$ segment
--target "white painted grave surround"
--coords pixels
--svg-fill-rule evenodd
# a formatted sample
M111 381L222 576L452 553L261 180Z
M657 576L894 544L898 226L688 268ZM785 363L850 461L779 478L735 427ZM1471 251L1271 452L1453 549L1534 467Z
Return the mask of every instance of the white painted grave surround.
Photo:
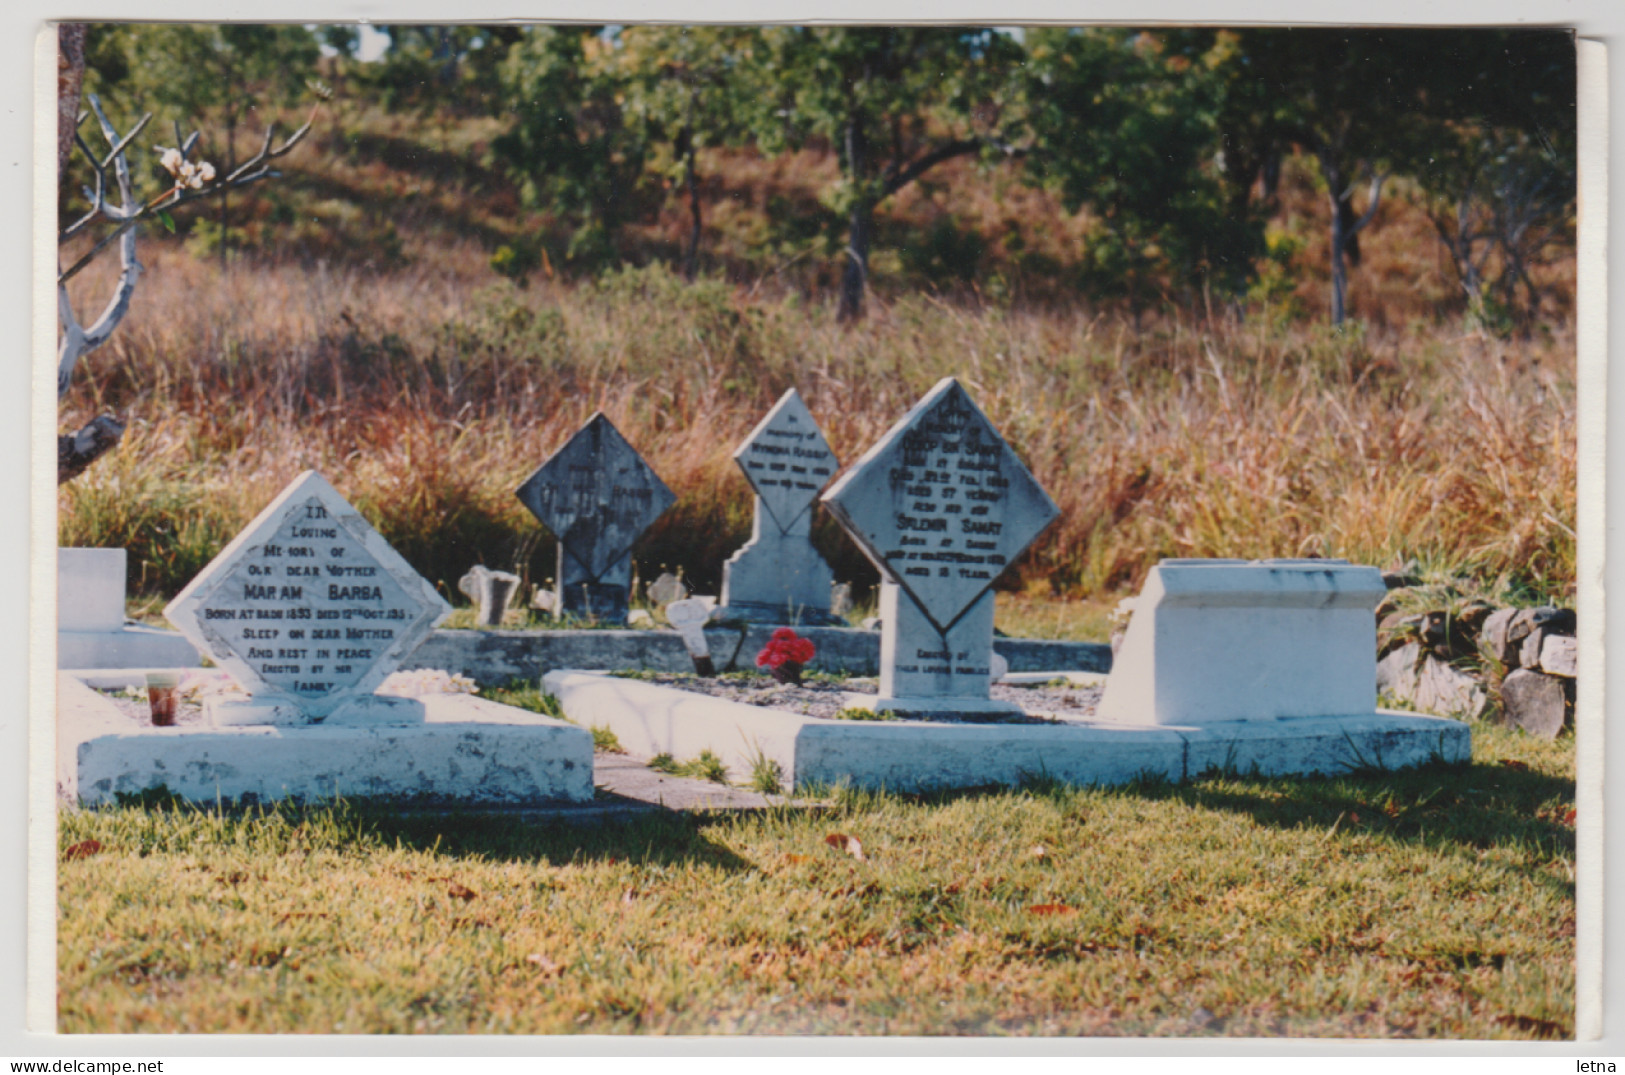
M824 625L834 622L830 608L833 571L815 549L810 538L813 505L834 474L838 461L796 388L789 388L735 452L733 456L755 493L752 539L724 564L721 604L729 618L760 622Z
M164 615L203 652L228 671L251 698L216 701L210 714L217 724L414 723L424 719L421 702L371 693L452 609L318 473L309 470L297 478L170 603Z
M166 615L249 694L206 699L203 720L156 728L85 685L108 687L146 682L138 673L117 684L104 673L60 673L58 696L58 785L63 798L92 805L158 786L191 801L259 801L364 796L455 805L521 805L593 798L591 734L573 724L459 693L405 698L372 693L451 610L444 601L320 475L307 471L287 487L166 609Z
M1059 514L1058 509L955 378L944 378L826 493L822 500L881 571L881 677L876 708L922 713L1020 711L1018 706L989 699L995 580Z
M70 548L58 548L57 574L58 600L57 668L88 669L148 667L196 667L200 663L197 650L184 636L168 630L125 622L127 551L122 548Z
M675 502L675 495L601 412L595 413L575 435L528 478L515 494L559 542L553 614L591 615L611 623L625 623L631 593L631 546L651 524Z
M1099 720L1126 724L1191 726L1219 722L1284 718L1371 717L1376 711L1376 634L1374 611L1387 591L1378 569L1337 560L1173 560L1164 560L1150 571L1117 655L1097 715Z

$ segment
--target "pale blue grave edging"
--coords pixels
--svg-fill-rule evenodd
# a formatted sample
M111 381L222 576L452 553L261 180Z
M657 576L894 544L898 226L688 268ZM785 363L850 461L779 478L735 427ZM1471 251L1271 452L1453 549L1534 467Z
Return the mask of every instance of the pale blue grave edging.
M567 716L583 726L606 726L632 755L669 754L681 762L708 750L723 761L733 782L747 782L757 765L773 763L790 790L845 783L858 788L916 792L995 784L1014 785L1031 778L1050 778L1077 785L1116 785L1147 775L1180 782L1214 769L1269 775L1339 774L1366 768L1398 769L1435 761L1464 762L1471 757L1470 731L1464 723L1443 718L1383 710L1347 716L1237 721L1190 727L1086 723L1042 724L970 724L911 721L852 721L815 718L589 671L557 670L544 675L544 688L559 699Z

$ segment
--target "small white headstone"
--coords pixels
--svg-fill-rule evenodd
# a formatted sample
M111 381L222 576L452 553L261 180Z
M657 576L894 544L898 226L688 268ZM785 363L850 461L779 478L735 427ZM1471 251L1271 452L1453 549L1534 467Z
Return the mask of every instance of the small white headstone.
M992 656L993 582L1059 514L1055 505L954 377L943 379L824 495L823 501L883 574L881 605L882 636L880 706L924 711L1004 707L987 699Z
M288 724L355 721L397 723L421 718L421 705L372 693L451 611L450 607L318 473L308 470L282 491L165 609L165 616L202 652L228 671L252 699L215 713L219 723Z
M795 388L789 388L733 455L756 495L752 539L724 565L722 603L732 618L762 622L824 624L834 619L828 605L834 574L811 543L811 507L836 470L836 459L821 430Z
M677 498L602 413L595 413L582 429L532 474L516 493L520 500L559 540L556 614L592 615L610 622L624 622L630 594L630 551L635 541Z
M520 583L519 576L508 572L493 571L477 564L459 582L459 590L471 599L476 608L476 623L481 626L495 627L500 626L509 604Z
M703 626L710 620L711 608L701 599L688 599L674 602L666 607L665 612L668 620L681 636L697 670L706 675L714 674Z
M687 588L676 575L665 571L648 588L648 599L660 607L685 598L689 595Z

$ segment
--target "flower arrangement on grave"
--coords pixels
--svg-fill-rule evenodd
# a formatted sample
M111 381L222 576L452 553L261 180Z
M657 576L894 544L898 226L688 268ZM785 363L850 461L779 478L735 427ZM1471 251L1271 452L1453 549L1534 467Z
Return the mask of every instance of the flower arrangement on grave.
M767 668L776 681L787 684L799 684L804 666L813 659L816 651L814 643L810 639L799 638L792 628L782 627L775 630L769 642L757 656L756 663L759 668Z

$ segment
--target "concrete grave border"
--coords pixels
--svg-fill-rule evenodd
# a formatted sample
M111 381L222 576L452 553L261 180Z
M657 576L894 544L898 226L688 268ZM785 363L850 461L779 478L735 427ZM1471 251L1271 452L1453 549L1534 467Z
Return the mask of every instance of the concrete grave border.
M784 783L797 792L819 785L847 784L858 788L918 792L995 784L1016 785L1025 779L1047 777L1078 785L1115 785L1148 775L1181 782L1213 769L1268 775L1338 774L1368 767L1399 769L1438 760L1459 762L1471 759L1470 731L1465 724L1443 718L1383 710L1347 716L1238 721L1179 727L1119 724L996 725L890 721L870 722L813 718L593 671L555 670L543 676L543 687L558 698L566 714L584 726L607 726L627 751L643 757L665 752L682 761L709 750L722 760L734 781L747 779L759 761L776 763Z
M59 672L57 718L58 797L88 806L112 803L118 795L162 787L184 799L198 803L378 797L428 805L511 806L590 801L593 797L593 744L590 732L569 723L468 695L423 695L424 724L364 727L304 727L187 725L157 728L139 723L85 682L105 688L144 683L144 674L120 670Z

